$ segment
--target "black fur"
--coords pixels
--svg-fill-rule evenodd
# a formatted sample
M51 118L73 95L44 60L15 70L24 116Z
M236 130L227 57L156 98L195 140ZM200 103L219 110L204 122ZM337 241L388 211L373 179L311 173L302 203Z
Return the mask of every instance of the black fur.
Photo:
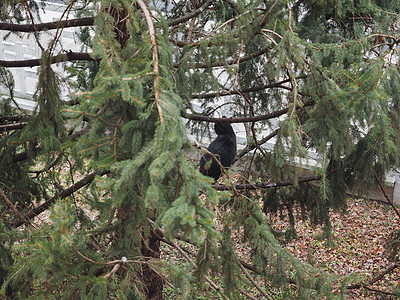
M214 129L218 136L208 147L208 151L214 154L219 160L224 168L227 169L231 166L235 158L237 150L236 136L232 127L230 123L223 122L223 123L218 122L214 124ZM221 176L222 171L218 163L214 160L210 154L204 154L200 161L200 172L205 175L212 177L216 181ZM211 164L207 169L206 162L212 160Z

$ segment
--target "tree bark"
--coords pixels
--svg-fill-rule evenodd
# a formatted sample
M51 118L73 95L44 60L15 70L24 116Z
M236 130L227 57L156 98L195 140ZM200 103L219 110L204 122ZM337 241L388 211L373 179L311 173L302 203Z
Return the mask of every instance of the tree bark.
M68 52L66 53L59 54L51 57L51 64L55 63L67 61L75 61L79 60L84 61L93 61L93 59L90 55L92 54L90 53ZM7 68L10 67L29 67L40 66L41 64L41 59L30 59L28 60L13 60L15 61L0 60L0 66Z
M51 22L34 24L20 24L6 23L0 22L0 30L6 30L16 32L31 32L47 30L62 28L75 27L88 26L92 26L94 23L94 17L87 17L83 18L73 19L67 20L63 20Z
M152 269L150 265L147 264L142 267L142 280L145 286L145 290L147 299L152 300L161 300L162 298L163 282L163 278L157 273ZM159 259L160 257L160 241L156 232L152 231L150 234L147 244L143 243L142 248L142 252L143 256L148 257Z

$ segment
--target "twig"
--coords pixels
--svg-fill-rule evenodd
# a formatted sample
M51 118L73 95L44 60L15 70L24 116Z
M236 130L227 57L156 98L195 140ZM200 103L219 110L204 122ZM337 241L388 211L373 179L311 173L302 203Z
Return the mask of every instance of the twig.
M103 276L103 278L109 278L118 271L121 266L127 262L127 258L126 257L122 257L121 259L113 268L109 273Z
M252 300L257 300L259 299L249 294L248 292L241 288L239 288L239 291L248 298Z
M231 60L217 62L210 65L206 63L200 63L195 65L194 68L199 68L203 69L211 67L222 67L226 65L232 65L237 64L238 60L236 59L229 59ZM255 52L243 57L239 59L239 63L245 62L254 58L262 55L267 52L270 48L269 46L261 49ZM178 63L177 63L173 65L176 67L180 64Z

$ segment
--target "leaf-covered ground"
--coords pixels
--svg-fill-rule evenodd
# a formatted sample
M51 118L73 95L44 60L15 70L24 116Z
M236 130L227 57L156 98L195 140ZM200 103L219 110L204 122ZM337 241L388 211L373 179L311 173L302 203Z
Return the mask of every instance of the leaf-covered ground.
M351 275L356 277L353 283L367 283L390 267L393 263L388 260L385 251L385 244L388 236L399 224L399 220L391 207L387 204L361 199L355 200L351 198L348 202L348 210L347 214L331 213L332 231L332 243L320 238L323 232L321 227L311 226L309 222L296 219L296 228L298 235L298 239L292 241L285 247L297 257L316 266L320 267L324 270L345 276ZM349 289L349 295L350 299L398 299L393 296L381 294L377 294L374 290L389 292L395 287L399 285L400 270L396 269L372 285L368 286L369 291L362 289ZM280 230L287 230L288 223L277 219L275 229Z
M331 213L332 235L330 242L323 238L323 229L319 226L312 226L309 222L297 218L301 214L297 214L296 227L298 238L291 241L285 246L292 254L302 260L320 268L324 271L351 278L349 284L367 283L367 288L357 288L348 290L349 299L399 299L385 292L391 293L394 287L398 287L400 276L400 268L396 269L370 285L368 283L393 265L387 258L385 251L386 240L393 229L398 228L399 220L391 207L383 203L361 199L349 199L347 214ZM175 251L168 247L163 249L162 256L168 260L175 259L175 263L179 261L184 264L185 260ZM272 217L271 222L276 230L286 230L290 227L288 221ZM239 242L237 246L237 252L245 261L249 253L247 247ZM278 289L272 293L279 299L287 299L280 294ZM220 299L214 290L213 297L209 295L205 298L200 299ZM257 291L253 290L255 297L262 297ZM297 293L293 285L293 296ZM217 228L219 223L217 217L216 222Z

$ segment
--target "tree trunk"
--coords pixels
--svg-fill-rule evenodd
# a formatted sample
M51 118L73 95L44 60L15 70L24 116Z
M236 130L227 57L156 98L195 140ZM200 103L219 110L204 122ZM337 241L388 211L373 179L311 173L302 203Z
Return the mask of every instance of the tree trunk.
M142 280L144 284L144 289L148 300L161 300L162 298L163 282L163 278L150 267L149 265L145 264L142 270ZM151 258L149 257L156 258L160 258L160 240L159 240L156 232L152 231L148 240L147 244L143 243L142 249L142 253L144 257Z

